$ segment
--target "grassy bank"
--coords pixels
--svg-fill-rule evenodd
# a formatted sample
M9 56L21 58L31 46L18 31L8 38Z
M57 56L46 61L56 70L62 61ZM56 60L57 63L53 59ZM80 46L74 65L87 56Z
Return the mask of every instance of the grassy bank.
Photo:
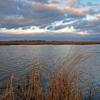
M35 40L37 41L34 40L32 41L0 41L0 45L67 45L65 44L70 45L87 45L100 44L100 42L88 41L90 42L86 41L47 41Z

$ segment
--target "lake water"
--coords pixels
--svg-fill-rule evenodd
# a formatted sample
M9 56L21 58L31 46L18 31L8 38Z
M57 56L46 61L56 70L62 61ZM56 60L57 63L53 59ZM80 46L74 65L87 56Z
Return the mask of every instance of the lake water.
M89 81L91 84L92 82L94 86L99 87L100 87L100 45L32 45L34 46L24 45L17 46L11 45L13 46L0 46L0 87L2 86L4 81L10 77L12 73L17 77L15 78L19 78L31 71L32 67L33 67L34 63L39 63L48 73L50 75L57 70L64 61L68 62L67 61L68 57L70 57L71 56L73 58L75 54L81 53L87 55L89 55L88 59L82 64L81 72L79 73L84 73L84 75L88 75ZM73 68L74 70L74 65Z

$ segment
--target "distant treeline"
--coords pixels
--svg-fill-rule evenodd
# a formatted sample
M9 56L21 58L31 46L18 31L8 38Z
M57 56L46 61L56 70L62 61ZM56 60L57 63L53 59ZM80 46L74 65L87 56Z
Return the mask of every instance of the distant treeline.
M13 41L0 41L0 45L63 45L67 44L72 45L89 45L96 44L100 44L100 42L90 41L53 41L39 40L15 40Z

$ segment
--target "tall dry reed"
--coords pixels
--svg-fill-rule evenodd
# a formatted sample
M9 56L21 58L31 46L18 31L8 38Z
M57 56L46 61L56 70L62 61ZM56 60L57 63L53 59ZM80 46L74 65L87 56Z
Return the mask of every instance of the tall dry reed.
M83 57L83 55L81 54L77 55L76 53L74 56L75 57L71 57L65 62L64 62L58 72L57 72L51 76L49 83L50 86L47 93L45 94L43 93L40 79L41 75L40 67L38 66L33 67L31 74L30 74L27 79L27 83L26 87L24 84L19 83L17 87L17 88L14 89L13 86L13 74L7 85L7 88L4 95L0 98L0 100L84 100L84 93L83 88L78 88L78 75L77 70L79 67L79 66L81 63L82 62L88 58L88 56ZM92 100L93 98L93 93L91 88L90 87L88 94L88 100Z

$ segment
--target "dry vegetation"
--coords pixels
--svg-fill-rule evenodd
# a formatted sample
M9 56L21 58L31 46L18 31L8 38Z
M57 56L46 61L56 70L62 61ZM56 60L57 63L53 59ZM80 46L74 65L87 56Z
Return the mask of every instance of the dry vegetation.
M35 67L32 71L32 72L28 79L28 84L25 88L24 85L20 84L18 85L17 89L18 91L14 93L13 84L13 75L9 81L8 85L7 83L7 88L5 93L1 98L0 100L84 100L84 94L82 89L77 90L77 79L75 77L77 76L74 76L72 80L69 81L66 76L66 78L65 79L62 73L58 73L51 78L50 81L50 89L49 89L47 94L45 95L43 94L39 79L39 70L36 68ZM92 100L92 93L91 88L88 93L88 100Z
M92 41L47 41L43 40L45 41L41 40L32 40L26 41L28 40L25 40L21 41L0 41L0 46L5 45L67 45L65 44L70 45L89 45L100 44L100 42Z
M73 58L70 57L70 58L66 60L68 61L64 63L66 63L67 71L66 68L62 66L64 66L64 64L62 64L60 71L51 76L49 83L49 88L47 94L43 93L40 79L41 77L41 71L40 67L34 66L31 73L27 78L27 82L26 86L24 83L19 83L17 87L15 89L13 84L14 76L12 75L10 80L9 81L7 85L7 88L4 95L3 96L2 95L0 100L84 100L84 93L83 88L79 88L78 85L78 75L77 73L74 69L73 71L73 67L76 67L76 71L80 64L80 62L83 62L87 57L88 56L82 57L82 54L78 54L80 55L77 55ZM88 94L87 100L93 100L93 94L92 89L89 89ZM73 60L70 60L71 59Z

